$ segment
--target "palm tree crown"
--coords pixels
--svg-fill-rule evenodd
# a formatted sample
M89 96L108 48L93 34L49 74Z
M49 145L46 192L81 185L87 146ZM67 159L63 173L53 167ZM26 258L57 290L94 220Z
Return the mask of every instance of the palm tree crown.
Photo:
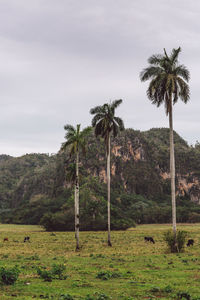
M76 127L76 128L71 125L68 124L64 126L64 129L67 131L65 135L66 142L62 143L61 150L65 150L68 147L70 147L70 155L76 154L81 149L84 154L86 150L86 137L91 131L91 127L88 127L84 128L81 132L80 127L82 125L78 124Z
M190 93L188 83L190 76L189 72L185 66L178 63L178 56L181 51L180 47L177 49L173 49L169 57L164 48L164 55L155 55L151 56L148 60L149 66L142 71L140 75L141 81L146 81L151 79L147 92L147 95L150 100L159 107L163 102L165 105L167 116L171 107L170 103L172 100L174 105L177 101L179 96L185 104L190 99Z
M108 145L108 139L111 132L113 132L114 137L116 137L119 131L125 130L124 129L124 124L122 119L118 117L115 116L115 110L122 102L121 98L120 100L116 100L112 102L109 104L107 103L101 106L97 106L89 111L91 114L95 115L92 120L92 126L95 127L95 135L97 136L99 135L103 137L105 141L106 145Z

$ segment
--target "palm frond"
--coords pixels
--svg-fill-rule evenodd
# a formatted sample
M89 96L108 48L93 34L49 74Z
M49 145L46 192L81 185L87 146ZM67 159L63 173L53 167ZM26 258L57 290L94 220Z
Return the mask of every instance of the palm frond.
M167 53L165 47L164 49L164 53L165 57L164 58L168 60L169 60L169 57Z
M119 100L115 100L111 102L110 108L115 110L122 102L124 100L120 99Z
M172 99L173 100L173 104L174 104L178 101L179 91L179 87L176 79L174 82L174 84L175 86Z
M181 51L181 47L177 48L179 49L174 49L176 48L172 49L172 51L170 56L170 60L172 64L176 64L178 61L178 56Z
M76 135L76 131L72 132L71 131L67 131L65 135L65 139L68 140L73 140Z
M76 132L77 137L80 133L80 130L81 124L77 124L76 131Z
M151 65L160 65L161 60L162 62L163 56L164 55L156 54L158 55L153 55L148 59L148 63Z
M68 146L69 147L74 141L74 139L68 139L67 141L62 143L61 148L61 150L66 150Z
M92 123L92 127L95 127L98 122L104 118L104 115L102 114L96 114L93 118L91 122Z
M119 128L116 123L113 123L112 128L113 136L116 137L117 136L119 132Z
M150 66L146 68L140 73L140 77L141 81L146 81L153 77L157 76L163 72L164 71L163 68L160 67Z
M91 109L90 110L90 114L95 114L102 113L102 106L97 106Z
M190 90L188 84L186 83L185 82L182 78L178 77L177 80L177 82L179 86L179 96L184 103L187 103L189 101L190 97Z
M95 127L95 135L96 137L100 135L102 136L104 127L103 124L103 120L102 120L98 122Z
M124 130L125 128L124 127L124 123L122 119L118 117L114 117L114 121L117 125L118 126L120 131Z
M176 75L181 77L188 82L190 78L190 73L188 69L183 65L180 65L176 67L175 72Z
M64 127L65 130L69 132L75 132L76 130L72 125L68 124L67 123Z

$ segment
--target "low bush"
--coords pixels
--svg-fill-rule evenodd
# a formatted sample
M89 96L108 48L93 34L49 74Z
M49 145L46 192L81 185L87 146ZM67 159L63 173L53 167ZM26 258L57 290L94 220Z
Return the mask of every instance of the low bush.
M59 298L59 300L74 300L74 297L69 294L62 294Z
M66 270L66 267L62 264L54 264L52 267L51 272L55 279L56 278L62 280L62 279L66 279L68 277L62 273Z
M60 264L54 264L50 270L43 269L37 268L37 273L40 277L41 278L45 280L43 281L47 281L51 282L53 279L57 279L62 280L67 278L67 275L64 275L63 273L66 269L66 267L64 265Z
M12 268L8 268L2 267L0 269L0 279L3 284L8 285L13 285L16 281L18 278L20 272L18 268L16 266Z
M180 299L184 300L182 299L186 300L190 300L191 298L190 294L187 292L178 292L177 297L178 295L178 300L182 300Z
M112 299L110 297L103 293L98 295L97 296L96 300L107 300Z
M51 271L45 270L43 270L39 268L37 268L37 273L40 277L41 278L45 281L50 282L51 282L53 278L53 273L52 275Z
M102 271L98 273L96 277L97 278L104 280L107 280L113 278L118 278L122 276L118 273L109 271Z
M164 233L163 238L164 240L167 244L169 248L171 253L176 253L181 252L185 249L184 248L186 242L187 232L183 231L177 231L175 236L174 232L172 230L168 230L168 231Z
M105 294L101 293L102 294L97 293L96 292L94 296L90 295L87 295L85 298L85 300L110 300L111 298Z

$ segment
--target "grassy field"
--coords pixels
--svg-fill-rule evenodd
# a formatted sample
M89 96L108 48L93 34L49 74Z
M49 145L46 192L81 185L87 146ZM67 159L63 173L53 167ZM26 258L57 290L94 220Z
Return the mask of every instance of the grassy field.
M106 232L80 232L81 252L75 252L74 232L61 232L51 233L43 231L40 226L2 225L0 227L0 267L12 267L17 266L20 271L19 277L14 285L1 285L0 294L0 299L60 299L83 299L87 300L98 299L122 299L126 300L137 299L200 299L200 224L186 225L179 225L178 229L188 231L188 238L194 239L195 243L193 247L186 248L184 253L174 254L169 254L162 238L163 232L172 227L168 225L144 225L125 231L112 232L113 247L106 247ZM54 264L65 266L64 274L68 277L62 280L54 279L50 282L45 281L37 274L37 268L49 271ZM153 236L156 244L145 243L144 236ZM23 242L25 236L30 236L30 242ZM5 236L9 241L2 242Z

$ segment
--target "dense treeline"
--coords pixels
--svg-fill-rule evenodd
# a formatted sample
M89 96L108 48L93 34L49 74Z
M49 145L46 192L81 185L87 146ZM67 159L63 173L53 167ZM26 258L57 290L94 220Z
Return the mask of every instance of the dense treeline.
M112 142L111 159L111 229L117 229L127 228L137 223L165 223L171 221L171 208L169 172L169 129L152 129L146 132L135 131L131 129L125 130ZM73 159L67 151L56 155L38 154L31 154L16 158L4 155L0 156L0 193L1 221L11 223L36 224L42 223L48 230L74 230L74 199L73 176ZM80 174L80 230L99 230L106 229L107 211L107 192L105 180L106 160L104 143L102 139L96 140L92 133L89 138L87 155L81 157ZM200 207L198 202L200 198L200 147L198 142L194 147L190 146L178 135L174 133L176 159L177 210L177 222L200 222Z

